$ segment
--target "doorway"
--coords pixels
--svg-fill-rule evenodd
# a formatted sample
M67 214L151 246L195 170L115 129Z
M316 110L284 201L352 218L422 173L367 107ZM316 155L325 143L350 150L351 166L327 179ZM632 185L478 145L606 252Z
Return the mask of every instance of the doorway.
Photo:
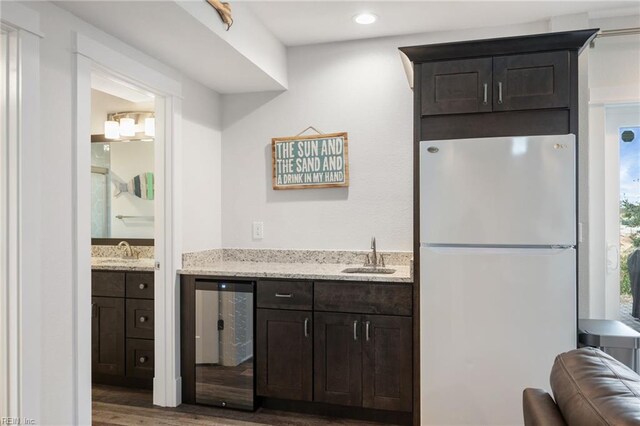
M154 348L154 287L162 285L154 281L155 198L159 194L155 187L155 163L163 163L155 158L155 95L139 87L125 83L103 72L93 71L91 75L91 112L90 165L91 254L92 307L91 330L91 369L93 393L116 395L122 390L117 387L137 388L152 393L155 363Z
M619 312L620 320L640 332L640 292L634 295L632 283L635 279L629 270L629 259L640 245L640 178L640 103L605 107L605 206L606 278L605 296L607 312Z
M76 86L75 91L74 201L75 211L73 221L75 225L74 264L74 330L75 354L73 361L77 375L75 393L79 406L78 423L89 423L91 418L91 363L92 313L91 262L91 146L91 100L92 78L96 76L154 96L155 133L153 145L154 158L153 177L154 198L153 203L153 236L154 242L152 290L146 289L152 293L153 312L143 314L145 328L150 325L147 319L153 318L152 344L154 359L152 386L154 405L173 407L179 405L181 384L179 366L177 269L180 264L180 248L174 233L180 221L178 204L174 200L174 188L179 187L177 164L180 156L181 83L157 70L141 52L137 58L132 58L77 32L75 43ZM131 176L120 176L124 182L117 188L123 192L136 191L136 183L128 187ZM150 350L146 347L139 350Z

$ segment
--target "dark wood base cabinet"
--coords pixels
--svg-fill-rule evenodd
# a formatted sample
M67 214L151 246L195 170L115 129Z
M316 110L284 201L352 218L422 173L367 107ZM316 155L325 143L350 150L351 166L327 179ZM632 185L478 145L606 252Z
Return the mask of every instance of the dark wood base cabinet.
M92 379L94 383L146 388L151 388L154 375L153 286L153 273L124 272L116 271L93 271L92 276Z
M312 355L313 343L311 329L311 312L264 309L257 309L256 336L256 343L257 395L293 400L312 401L313 391L312 385L313 381L312 372L313 359Z
M379 421L391 424L411 424L413 407L412 377L413 369L412 284L333 281L277 280L248 280L255 283L255 391L258 406L336 417L345 417L368 421ZM198 276L183 276L181 292L182 367L183 401L187 403L197 403L194 396L196 381L193 373L195 369L195 321L194 310L196 283L198 279L215 279Z
M313 402L323 406L359 407L354 412L367 412L367 409L410 413L412 409L412 352L411 285L358 282L308 282L305 286L299 282L269 281L257 283L256 348L257 395L270 399Z
M314 314L315 324L315 401L377 409L401 411L411 411L412 407L412 322L410 317L399 317L376 315L360 315L322 312Z

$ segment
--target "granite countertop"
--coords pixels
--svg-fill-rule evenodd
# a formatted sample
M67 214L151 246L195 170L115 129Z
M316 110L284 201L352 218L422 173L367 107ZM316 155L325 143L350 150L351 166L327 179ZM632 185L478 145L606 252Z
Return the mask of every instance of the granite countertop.
M116 257L92 257L92 260L91 264L92 270L107 270L130 271L134 272L137 271L154 271L154 258L125 259Z
M397 270L392 274L348 273L342 273L343 269L351 267L359 267L363 265L322 263L291 263L231 261L221 261L202 266L192 266L181 269L178 273L184 275L204 275L224 277L267 278L301 279L314 280L336 280L382 282L413 283L410 266L406 265L390 265L386 267Z

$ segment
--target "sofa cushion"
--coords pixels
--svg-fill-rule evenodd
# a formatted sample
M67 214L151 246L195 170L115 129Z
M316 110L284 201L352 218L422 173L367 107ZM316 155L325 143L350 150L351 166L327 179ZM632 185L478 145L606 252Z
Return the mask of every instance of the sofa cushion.
M525 426L567 426L557 406L552 398L548 393L541 389L528 388L523 391L523 408L524 422Z
M564 418L569 425L589 426L594 425L640 425L640 376L623 364L598 349L590 348L583 348L558 355L554 363L551 374L551 386L555 400Z

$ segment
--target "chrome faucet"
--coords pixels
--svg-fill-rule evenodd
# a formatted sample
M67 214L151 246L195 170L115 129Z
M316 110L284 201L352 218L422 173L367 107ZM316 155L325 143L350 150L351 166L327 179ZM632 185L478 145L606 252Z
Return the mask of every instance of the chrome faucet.
M364 266L375 268L380 267L384 268L385 266L384 259L382 255L378 256L377 252L376 241L375 237L372 237L371 242L371 247L372 253L366 255L365 263Z
M134 258L133 252L132 248L128 242L123 240L116 246L123 248L124 248L125 255L122 257L126 259Z

